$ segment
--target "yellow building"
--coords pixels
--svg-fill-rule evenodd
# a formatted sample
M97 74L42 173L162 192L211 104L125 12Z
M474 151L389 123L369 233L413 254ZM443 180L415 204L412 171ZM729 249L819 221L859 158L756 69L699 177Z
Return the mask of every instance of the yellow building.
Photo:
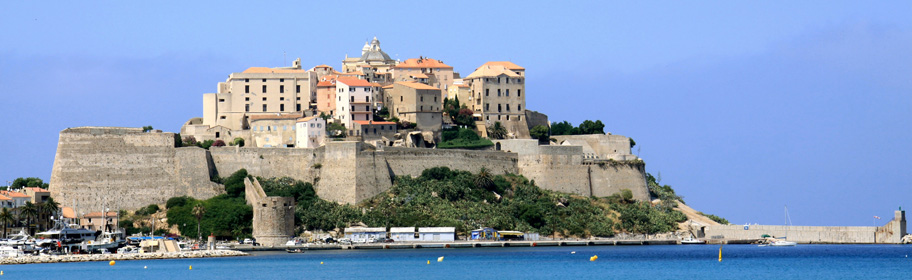
M487 62L463 79L465 85L469 86L470 100L459 100L471 105L467 106L474 111L476 120L484 125L479 128L483 136L487 137L487 129L499 121L507 130L509 138L530 138L527 125L524 120L525 114L525 85L524 68L507 61L497 61L495 62Z
M442 104L441 89L424 84L415 82L396 82L385 103L388 107L391 117L395 117L402 121L407 121L417 125L418 130L433 131L440 131L442 123Z

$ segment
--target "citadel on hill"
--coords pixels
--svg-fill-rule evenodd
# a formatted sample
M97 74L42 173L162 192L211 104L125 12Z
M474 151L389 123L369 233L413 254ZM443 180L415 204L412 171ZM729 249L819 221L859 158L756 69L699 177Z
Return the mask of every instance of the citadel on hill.
M215 176L224 176L243 168L254 175L266 177L288 177L314 183L319 197L341 203L356 203L388 189L396 176L406 175L417 176L426 168L440 166L476 172L483 167L495 174L512 173L525 175L543 188L589 196L606 196L628 188L638 200L648 199L643 161L631 154L631 143L628 137L606 134L554 136L543 141L530 138L530 128L549 125L546 115L526 109L525 68L506 61L486 62L464 78L440 60L422 57L398 61L390 59L376 38L364 46L361 58L346 57L342 62L342 73L325 64L304 70L298 58L290 68L251 67L218 84L216 93L203 93L203 117L191 119L182 126L180 134L157 131L145 132L139 128L87 127L68 128L61 132L50 183L52 195L65 206L79 207L82 212L97 211L102 208L133 209L183 195L204 199L224 192L220 185L209 180ZM437 149L445 130L468 130L491 139L490 145L463 149ZM444 100L459 101L463 122L458 124L445 111ZM180 146L182 140L217 143L208 149ZM232 143L240 137L246 145L224 146L218 143ZM124 198L103 205L106 195Z

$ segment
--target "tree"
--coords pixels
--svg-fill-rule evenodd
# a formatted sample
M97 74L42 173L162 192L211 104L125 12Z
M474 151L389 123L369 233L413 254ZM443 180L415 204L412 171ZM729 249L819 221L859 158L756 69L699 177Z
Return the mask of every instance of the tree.
M219 139L220 140L215 140L212 145L213 146L218 147L222 147L226 145L224 141Z
M198 143L194 136L188 136L184 138L183 137L182 144L185 146L197 146Z
M232 197L244 197L245 188L244 179L248 176L248 172L244 169L240 169L227 178L224 182L225 190L228 195Z
M586 120L580 124L579 129L579 134L604 134L604 124L599 120L594 122L590 120Z
M142 128L144 133L145 132L149 132L153 130L153 127L151 126L144 126Z
M31 230L31 224L33 220L38 215L38 209L36 205L29 201L27 201L24 205L19 208L20 214L20 219L25 218L26 222L26 226ZM30 234L34 234L31 231Z
M572 135L575 129L576 129L572 124L567 121L563 121L561 122L552 122L551 129L551 135Z
M484 188L485 189L489 189L494 185L492 177L492 174L484 167L482 167L479 171L479 173L475 176L474 181L476 187Z
M16 221L12 214L9 210L8 208L3 208L0 212L0 224L4 225L3 226L3 230L4 236L5 239L7 236L7 226L12 223Z
M207 140L200 142L198 142L198 146L208 150L215 142L216 141L209 139L211 140Z
M31 177L23 178L21 177L14 180L10 186L12 188L36 187L47 189L49 185L41 179L36 177Z
M207 212L202 202L197 202L194 206L192 212L192 213L197 220L198 238L199 241L201 241L201 233L200 226L203 215Z
M536 125L530 130L530 134L532 138L538 139L540 141L544 141L548 140L550 136L549 133L548 128L542 125Z
M345 134L346 129L345 126L340 123L332 122L331 123L327 123L326 128L327 135L329 135L329 137L345 137L346 132Z
M502 139L506 138L507 134L507 130L502 125L500 122L495 122L493 126L488 130L488 134L489 138L496 139Z
M232 142L230 142L231 147L232 146L235 146L244 147L245 143L245 141L243 138L239 137L235 138L234 138Z

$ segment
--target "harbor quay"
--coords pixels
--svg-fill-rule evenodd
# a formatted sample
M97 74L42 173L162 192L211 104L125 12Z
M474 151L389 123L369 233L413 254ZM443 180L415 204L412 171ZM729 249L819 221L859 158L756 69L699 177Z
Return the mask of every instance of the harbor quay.
M123 254L83 254L61 255L37 255L39 256L24 255L13 258L4 258L0 259L0 265L21 264L50 263L81 262L104 261L141 260L166 259L195 258L228 257L247 256L247 253L235 250L197 250L195 251L167 252Z

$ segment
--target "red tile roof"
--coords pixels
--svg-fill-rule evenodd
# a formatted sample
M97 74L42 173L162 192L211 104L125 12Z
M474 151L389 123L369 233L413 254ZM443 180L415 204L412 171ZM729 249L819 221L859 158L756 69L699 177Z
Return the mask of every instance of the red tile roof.
M49 192L48 190L38 187L28 187L24 189L27 189L34 192Z
M441 68L452 69L453 67L445 64L441 61L435 59L427 58L412 58L398 64L393 68Z
M502 66L505 68L512 70L526 70L522 67L517 65L516 64L509 61L491 61L486 63L482 65L495 65Z
M27 195L19 192L11 191L0 191L0 194L13 198L18 197L28 198L31 197Z
M242 72L243 73L305 73L306 71L307 70L295 69L282 69L278 68L258 67L251 67Z
M0 200L12 200L11 198L3 195L0 195Z
M365 80L361 79L341 78L337 79L338 84L339 83L344 83L345 85L357 87L370 87L371 83Z
M335 85L336 84L332 81L321 81L316 85L319 87L334 87Z
M398 82L395 84L398 84L417 89L434 90L439 90L438 88L430 86L425 84L413 82Z
M361 125L393 125L397 124L395 122L379 121L356 120L354 120L352 121Z

